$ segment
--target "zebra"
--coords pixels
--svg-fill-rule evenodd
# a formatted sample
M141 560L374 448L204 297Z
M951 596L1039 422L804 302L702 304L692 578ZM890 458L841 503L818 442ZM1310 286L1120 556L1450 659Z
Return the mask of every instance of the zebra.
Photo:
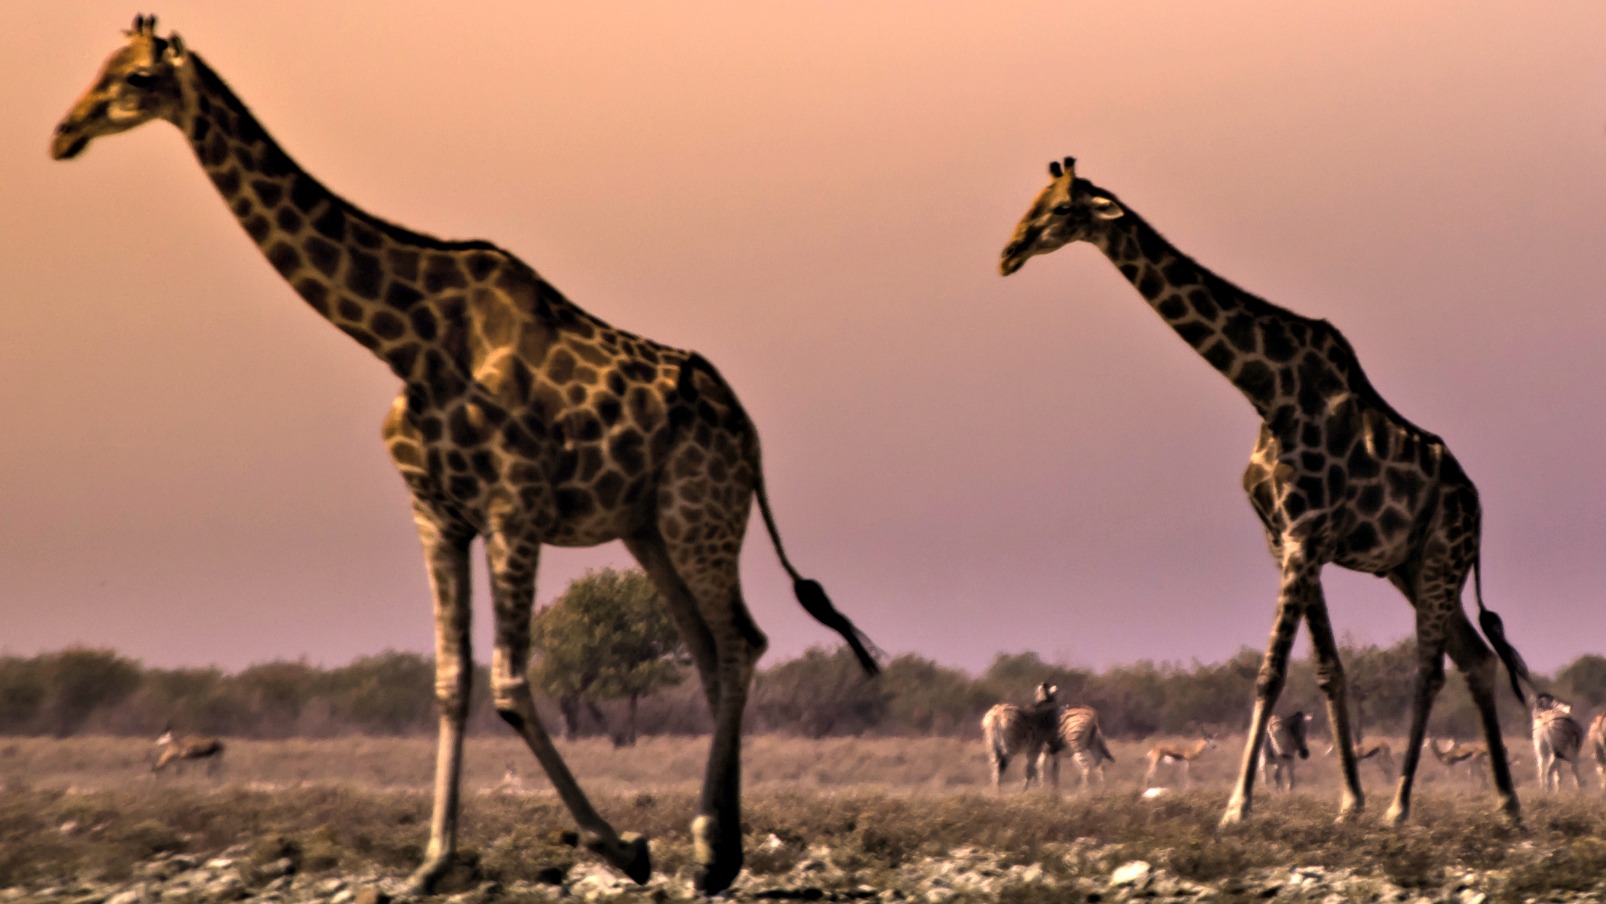
M1541 787L1547 791L1560 791L1562 763L1566 763L1572 771L1576 789L1582 787L1578 769L1584 732L1579 723L1570 715L1571 707L1548 694L1542 692L1536 698L1533 714L1532 731L1537 763L1537 774Z
M1059 708L1056 700L1057 686L1043 682L1036 687L1034 705L1025 708L1008 703L1000 703L990 708L981 721L995 789L1000 791L1003 774L1012 758L1024 754L1024 788L1029 788L1038 780L1040 760L1051 757L1060 750L1054 722Z
M1057 744L1050 744L1045 756L1049 761L1050 775L1053 786L1058 787L1059 762L1057 754L1061 749L1067 750L1082 772L1081 788L1086 789L1090 786L1092 773L1097 769L1100 786L1105 785L1104 763L1116 761L1101 730L1097 711L1090 706L1064 707L1058 718Z
M1149 787L1160 763L1180 763L1184 787L1191 786L1191 763L1207 751L1216 747L1216 740L1213 734L1201 730L1201 738L1190 743L1172 742L1163 742L1153 745L1145 755L1148 766L1144 781L1145 787Z
M1273 715L1268 722L1266 738L1261 750L1261 765L1266 786L1292 792L1295 786L1295 758L1309 759L1309 751L1306 738L1306 730L1311 717L1301 710L1284 717Z
M1489 760L1488 749L1484 743L1461 744L1450 738L1442 745L1430 736L1426 740L1426 746L1433 756L1453 774L1459 769L1464 766L1469 775L1475 778L1483 788L1488 786L1488 778L1483 767L1487 765Z
M216 738L176 737L169 724L154 743L162 750L152 767L152 773L163 771L168 765L175 765L175 771L182 771L186 762L206 760L208 774L215 774L222 764L224 744Z
M1597 768L1597 773L1601 783L1603 791L1606 791L1606 714L1598 714L1592 721L1587 736L1586 747Z

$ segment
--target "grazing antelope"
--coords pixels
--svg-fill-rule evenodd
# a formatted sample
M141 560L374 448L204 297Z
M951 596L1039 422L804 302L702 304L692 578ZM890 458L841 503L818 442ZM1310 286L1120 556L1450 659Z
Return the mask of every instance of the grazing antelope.
M1008 703L1001 703L991 707L983 717L982 726L995 789L1001 790L1001 780L1010 760L1024 753L1024 788L1029 788L1038 780L1040 760L1057 752L1059 748L1055 719L1059 708L1055 697L1058 687L1041 682L1036 689L1034 705L1025 708Z
M1357 763L1371 761L1375 763L1386 779L1392 781L1398 771L1391 746L1385 741L1375 741L1371 742L1357 742L1354 747L1354 752ZM1323 753L1327 756L1333 755L1337 749L1337 744L1330 744Z
M1560 791L1562 762L1571 768L1577 790L1582 788L1578 768L1585 733L1579 723L1569 715L1572 707L1543 692L1537 696L1533 712L1532 731L1537 763L1537 776L1543 790Z
M1261 749L1261 765L1265 781L1269 787L1292 792L1295 786L1295 758L1309 759L1309 752L1306 736L1310 716L1302 711L1297 711L1286 717L1273 715L1268 721L1264 744Z
M1450 738L1443 745L1429 736L1426 742L1426 746L1433 756L1453 774L1462 768L1483 787L1487 786L1488 778L1483 769L1490 759L1488 749L1483 743L1461 744Z
M1145 756L1148 766L1144 781L1146 787L1150 785L1160 763L1180 763L1184 787L1191 786L1191 763L1205 752L1216 747L1215 735L1201 730L1201 738L1190 743L1172 742L1160 742L1151 747Z
M170 765L175 765L175 771L182 771L187 762L206 760L208 774L214 774L221 767L224 748L223 742L215 738L176 737L168 725L154 743L161 751L152 768L152 772L160 772Z
M1105 784L1104 763L1116 761L1102 733L1097 712L1091 707L1066 707L1060 712L1058 721L1057 742L1049 744L1044 756L1048 759L1051 783L1057 788L1059 770L1058 751L1067 750L1080 769L1082 778L1081 787L1086 790L1090 785L1093 772L1097 769L1100 785Z
M1606 714L1598 714L1592 721L1587 736L1586 749L1596 766L1602 789L1606 791Z

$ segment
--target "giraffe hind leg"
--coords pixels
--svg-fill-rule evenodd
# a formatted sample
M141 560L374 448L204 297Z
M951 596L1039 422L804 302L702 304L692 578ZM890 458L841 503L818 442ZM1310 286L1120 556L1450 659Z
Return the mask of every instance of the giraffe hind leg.
M1359 778L1359 769L1354 750L1354 739L1349 720L1346 680L1323 594L1317 584L1306 607L1306 620L1318 661L1317 685L1326 694L1329 723L1333 730L1335 746L1339 749L1344 788L1339 817L1346 820L1364 808L1364 795Z
M1488 751L1489 769L1493 776L1500 808L1512 821L1520 821L1520 805L1515 791L1496 706L1496 686L1498 682L1498 660L1457 605L1450 613L1446 646L1450 657L1464 677L1480 718ZM1480 768L1477 773L1487 785L1487 775ZM1459 584L1454 599L1459 599Z

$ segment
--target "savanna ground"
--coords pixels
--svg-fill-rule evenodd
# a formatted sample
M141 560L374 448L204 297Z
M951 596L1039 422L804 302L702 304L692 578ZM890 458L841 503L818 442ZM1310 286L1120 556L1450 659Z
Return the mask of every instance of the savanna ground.
M1491 795L1424 757L1412 824L1397 832L1378 825L1392 788L1369 763L1361 764L1369 811L1353 824L1335 824L1338 764L1317 752L1299 767L1300 788L1292 797L1259 790L1250 824L1227 831L1216 828L1243 742L1227 738L1197 764L1189 791L1163 770L1156 783L1174 786L1153 800L1142 799L1145 743L1117 741L1105 788L1081 793L1073 764L1063 762L1061 793L1020 793L1020 764L1011 764L1004 795L994 794L980 740L941 738L806 740L763 736L748 739L745 758L747 866L734 895L737 899L1112 900L1111 872L1136 859L1183 883L1181 897L1221 900L1298 897L1299 883L1264 880L1306 866L1354 880L1341 889L1299 899L1497 900L1584 900L1606 892L1606 800L1587 773L1585 793L1542 794L1535 785L1530 745L1512 740L1527 829L1515 831L1494 815ZM251 865L281 864L289 856L302 876L401 878L417 863L427 835L434 740L357 738L323 741L230 741L222 770L151 775L151 743L128 738L0 739L0 885L14 900L59 896L87 902L149 874L151 862L181 852L197 862L223 853L244 866L245 887L230 896L252 893ZM529 754L512 738L475 738L467 741L461 845L472 865L459 885L482 899L517 898L516 889L556 888L598 868L564 836L571 824ZM703 738L646 738L635 748L615 749L600 739L559 745L599 809L621 830L645 832L652 840L655 870L670 877L642 894L655 900L688 896L692 853L688 829L706 748ZM944 862L1015 877L1003 885L930 884L925 875ZM522 788L502 786L508 763L515 764Z

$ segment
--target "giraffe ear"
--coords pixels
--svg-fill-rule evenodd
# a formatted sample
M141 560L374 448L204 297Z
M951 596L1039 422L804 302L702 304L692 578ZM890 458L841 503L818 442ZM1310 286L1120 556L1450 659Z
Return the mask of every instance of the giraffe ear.
M1107 196L1095 195L1089 200L1090 208L1096 218L1106 220L1113 220L1124 216L1124 209L1115 201Z
M174 32L167 38L167 47L164 53L164 59L168 62L175 65L183 65L187 59L187 50L182 39L178 33Z

